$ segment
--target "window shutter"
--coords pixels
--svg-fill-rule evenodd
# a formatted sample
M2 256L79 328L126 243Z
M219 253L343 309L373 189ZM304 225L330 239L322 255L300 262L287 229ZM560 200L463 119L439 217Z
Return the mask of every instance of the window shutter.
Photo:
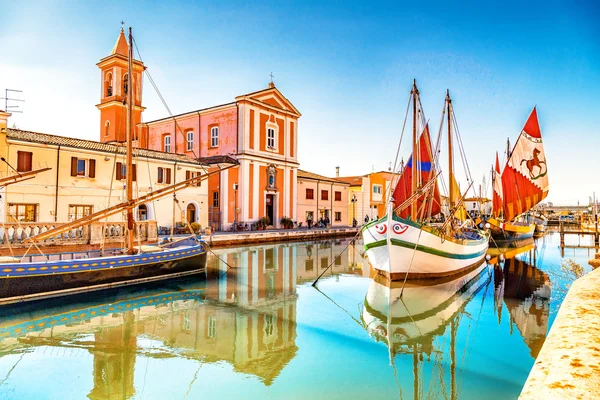
M96 160L94 159L90 159L89 162L89 170L88 177L91 178L95 178L95 168Z
M132 167L132 181L137 181L137 171L136 164L133 164Z
M116 165L116 180L121 180L122 178L121 174L122 170L122 164L121 162L117 162Z
M76 177L77 175L77 163L78 159L75 157L71 157L71 175L72 177Z
M167 184L171 184L171 170L172 169L168 168L166 170L166 182Z
M26 157L26 171L32 171L32 154L31 152L27 152L25 153Z
M191 171L186 171L186 180L188 180L192 178L191 173Z

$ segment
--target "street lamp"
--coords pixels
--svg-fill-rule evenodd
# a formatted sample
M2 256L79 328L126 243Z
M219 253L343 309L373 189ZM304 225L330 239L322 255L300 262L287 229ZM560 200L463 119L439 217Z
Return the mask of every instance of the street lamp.
M234 231L237 231L237 196L238 184L236 181L234 184L233 182L234 196Z
M351 201L353 205L353 217L352 226L355 227L357 226L356 213L356 205L357 199L356 194L353 194Z

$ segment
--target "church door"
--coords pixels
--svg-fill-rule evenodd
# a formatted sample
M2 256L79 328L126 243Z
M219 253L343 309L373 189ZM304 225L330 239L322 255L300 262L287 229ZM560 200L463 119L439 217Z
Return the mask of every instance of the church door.
M274 216L274 195L270 194L267 194L266 199L266 211L265 215L270 219L271 223L271 225L275 225Z

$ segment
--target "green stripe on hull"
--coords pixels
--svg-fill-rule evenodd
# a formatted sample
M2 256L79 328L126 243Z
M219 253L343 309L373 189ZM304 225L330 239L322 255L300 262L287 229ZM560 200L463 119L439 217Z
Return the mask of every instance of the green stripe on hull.
M486 253L486 248L476 253L464 254L449 253L430 247L421 245L417 245L415 250L427 253L446 258L455 259L470 259L482 256ZM392 245L393 245L410 249L415 249L415 244L407 242L392 238L391 241ZM373 248L385 246L387 245L387 241L385 240L375 242L371 243L364 246L365 250L369 250Z

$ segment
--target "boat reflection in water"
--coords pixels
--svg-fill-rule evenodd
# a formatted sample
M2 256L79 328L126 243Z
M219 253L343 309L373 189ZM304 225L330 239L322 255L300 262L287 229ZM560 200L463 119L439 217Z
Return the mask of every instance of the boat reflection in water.
M534 240L518 241L514 247L489 249L488 254L492 257L489 262L494 266L494 280L495 290L494 301L499 324L502 320L503 302L509 313L511 332L515 324L529 349L531 356L535 359L539 353L547 335L550 310L551 285L550 278L547 274L536 267L537 259Z
M472 298L490 283L492 277L490 268L485 262L474 269L458 276L412 283L408 281L401 296L403 282L390 282L377 276L370 284L364 303L362 314L362 322L369 333L375 340L385 342L389 351L390 362L395 368L395 357L399 354L412 354L413 358L414 398L428 397L421 392L424 385L419 382L419 364L426 354L428 360L433 354L435 361L441 365L442 360L437 358L445 353L435 348L434 340L445 333L447 327L450 327L450 399L457 399L456 374L456 333L464 310ZM444 382L445 378L441 378L437 382L442 389L446 387ZM441 389L429 387L429 394Z

